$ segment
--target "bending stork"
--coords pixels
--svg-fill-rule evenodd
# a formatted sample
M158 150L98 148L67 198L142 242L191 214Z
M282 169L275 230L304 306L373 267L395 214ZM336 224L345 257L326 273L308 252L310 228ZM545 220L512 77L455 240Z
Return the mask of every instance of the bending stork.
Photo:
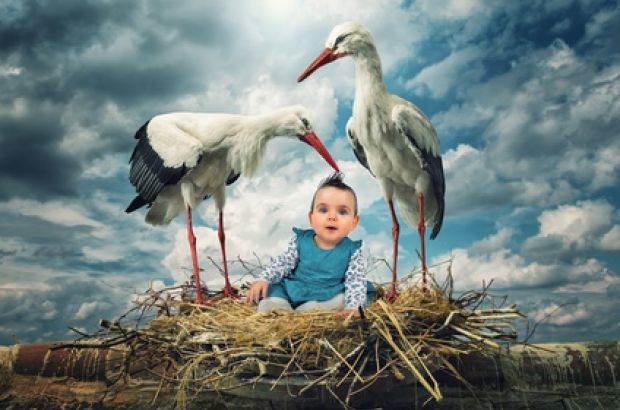
M131 157L130 181L135 187L138 194L125 211L129 213L145 205L150 207L145 219L147 223L154 225L165 225L185 210L187 219L187 232L193 266L193 273L196 289L196 303L203 304L196 248L196 240L192 227L191 209L196 207L199 202L212 196L219 211L218 231L225 276L224 296L233 296L230 286L226 259L223 214L225 200L225 186L231 184L241 175L252 176L264 155L266 143L276 136L294 137L310 145L338 172L337 165L310 125L306 109L300 106L290 106L262 115L255 116L203 113L170 113L156 116L142 126L135 134L137 143Z
M426 224L433 226L430 239L434 239L441 229L444 213L445 181L437 134L431 123L417 106L397 96L388 93L383 79L380 59L371 35L360 23L347 22L334 27L327 40L326 47L298 78L299 83L320 67L342 57L351 56L355 62L356 88L352 115L346 126L347 135L357 158L379 181L391 214L393 246L392 286L387 299L394 300L397 295L395 283L398 251L399 224L394 210L393 199L397 202L402 217L411 226L417 226L421 244L421 259L424 285L426 284L425 229Z

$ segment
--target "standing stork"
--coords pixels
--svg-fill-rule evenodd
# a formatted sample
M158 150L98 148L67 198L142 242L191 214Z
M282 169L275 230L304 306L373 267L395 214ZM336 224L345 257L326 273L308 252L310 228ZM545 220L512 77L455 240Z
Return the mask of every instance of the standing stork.
M294 137L310 145L338 172L337 165L323 144L313 131L306 109L301 106L289 106L263 115L249 116L226 114L177 112L155 116L136 132L135 137L138 141L131 156L130 181L135 187L138 194L125 211L129 213L145 205L150 207L145 219L147 223L154 225L165 225L186 209L187 233L192 258L197 304L203 304L196 250L196 240L192 227L191 211L199 202L212 196L219 211L218 231L225 276L224 295L229 297L233 295L230 287L226 257L223 212L225 201L225 186L233 183L241 174L252 177L264 155L267 142L277 136Z
M371 35L365 27L355 22L346 22L334 27L327 40L326 47L298 78L299 83L320 67L342 57L351 56L355 63L355 77L356 87L352 116L347 122L346 132L358 160L379 181L391 214L393 247L392 286L387 296L390 301L397 297L395 282L398 251L399 224L394 210L393 197L397 203L402 217L411 226L417 226L421 244L421 258L424 286L427 272L425 256L425 225L433 225L430 239L434 239L441 229L444 213L445 182L438 138L435 129L420 109L410 102L387 92L383 79L380 59Z

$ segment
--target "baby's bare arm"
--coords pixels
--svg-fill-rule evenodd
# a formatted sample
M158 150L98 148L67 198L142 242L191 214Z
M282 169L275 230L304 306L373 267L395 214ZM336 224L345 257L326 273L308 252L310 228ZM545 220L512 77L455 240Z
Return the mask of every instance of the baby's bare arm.
M269 283L265 280L260 279L254 282L253 282L250 288L246 294L246 304L250 304L254 302L258 303L261 297L266 299Z

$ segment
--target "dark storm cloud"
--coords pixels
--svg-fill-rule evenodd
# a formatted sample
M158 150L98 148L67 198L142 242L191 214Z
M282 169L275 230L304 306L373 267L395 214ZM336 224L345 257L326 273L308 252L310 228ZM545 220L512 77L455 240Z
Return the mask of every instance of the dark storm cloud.
M68 340L78 336L67 331L69 326L85 329L91 332L97 329L97 318L116 319L127 308L118 300L129 299L127 293L106 285L99 281L59 275L42 283L40 289L25 290L13 289L0 289L0 344L14 344L13 335L18 335L19 341L35 341L39 340L52 341ZM84 315L78 314L81 308ZM84 309L88 309L87 316Z
M95 1L82 1L72 0L60 2L40 0L29 0L13 4L12 12L6 11L0 19L0 47L3 55L14 55L12 63L21 63L30 67L42 70L52 67L58 53L66 55L70 52L75 52L85 48L92 44L94 38L102 39L113 34L101 29L111 22L130 22L136 2L109 1L105 2ZM44 64L35 68L33 62Z
M147 227L140 221L133 222L125 220L121 223L103 213L95 214L92 223L100 223L99 227L85 225L65 226L46 221L35 216L21 215L18 210L10 214L5 211L0 212L0 241L8 242L18 237L21 245L14 250L9 248L10 255L5 255L6 260L17 261L29 261L33 264L39 264L47 269L54 270L68 274L74 273L80 275L88 271L93 275L111 272L131 272L138 281L145 274L145 281L162 273L161 260L138 249L133 250L131 257L121 257L111 260L95 260L87 254L83 247L97 249L108 245L110 240L121 241L129 246L139 243L145 234L154 240L159 240L165 243L169 240L164 230ZM16 274L6 265L2 268L4 280L10 281L14 279ZM119 205L119 213L122 218L126 216ZM102 237L101 229L111 233Z
M108 20L122 20L131 15L131 5L119 5L108 2L79 2L27 1L14 4L14 8L6 10L0 18L0 59L19 69L19 74L3 78L0 88L0 142L2 146L0 153L0 178L3 188L0 194L0 200L16 196L42 199L59 195L73 195L76 177L80 171L80 161L59 150L58 143L66 132L67 124L61 122L66 103L78 91L65 82L66 71L71 69L71 56L99 41L104 41L104 23Z
M4 76L0 85L0 177L3 187L0 200L16 196L42 199L76 194L73 188L86 162L112 152L132 152L134 131L152 115L165 111L178 96L202 90L208 77L208 69L202 61L207 48L225 41L235 41L235 34L224 22L213 6L205 5L174 7L165 2L159 5L164 13L151 13L144 2L27 1L6 6L0 18L0 61L17 70L17 74ZM77 147L71 139L63 150L60 143L72 132L93 134L94 146ZM118 111L123 118L106 118L109 106ZM191 50L183 47L196 47L196 54L192 56ZM118 47L114 47L120 36L124 36Z
M609 285L606 291L606 294L609 299L616 300L620 300L620 283L614 283L616 284Z
M41 198L58 195L71 195L75 193L76 170L79 168L76 159L60 152L56 145L63 132L58 120L58 112L52 108L52 112L42 112L34 113L36 120L10 118L0 115L0 144L2 148L0 152L0 184L4 187L0 191L0 199L7 199L15 196Z

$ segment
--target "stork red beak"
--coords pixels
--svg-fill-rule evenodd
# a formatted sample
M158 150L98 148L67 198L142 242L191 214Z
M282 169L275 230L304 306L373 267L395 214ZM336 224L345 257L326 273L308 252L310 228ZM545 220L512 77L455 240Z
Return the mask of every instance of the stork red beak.
M297 81L301 82L310 75L316 70L320 67L329 63L339 58L344 56L345 54L341 55L337 55L333 54L331 48L325 48L319 55L305 70L298 78Z
M302 140L314 148L326 161L329 165L333 167L336 172L340 172L338 166L326 148L318 137L314 132L310 132L301 137Z

